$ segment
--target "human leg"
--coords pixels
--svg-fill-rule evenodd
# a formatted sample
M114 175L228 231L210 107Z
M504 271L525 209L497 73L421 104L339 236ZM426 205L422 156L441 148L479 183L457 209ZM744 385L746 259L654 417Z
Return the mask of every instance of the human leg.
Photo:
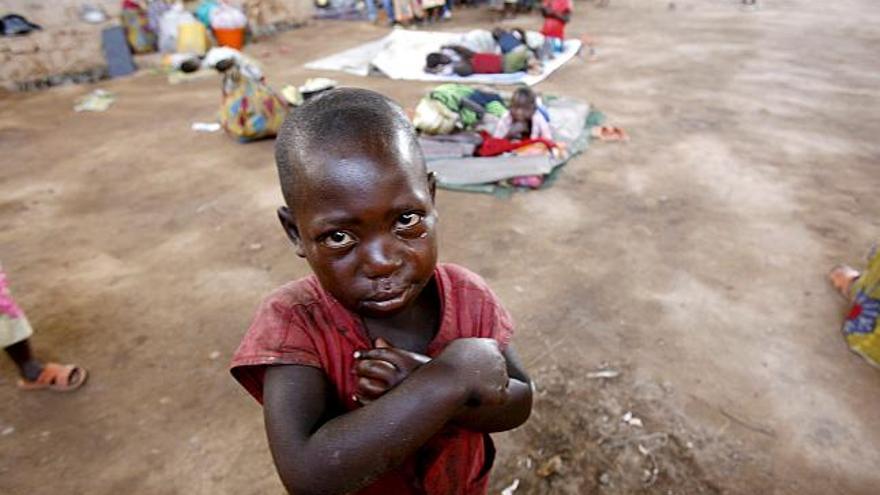
M19 374L23 379L33 381L37 379L43 370L43 364L33 357L29 339L25 339L5 347L4 349L19 370Z

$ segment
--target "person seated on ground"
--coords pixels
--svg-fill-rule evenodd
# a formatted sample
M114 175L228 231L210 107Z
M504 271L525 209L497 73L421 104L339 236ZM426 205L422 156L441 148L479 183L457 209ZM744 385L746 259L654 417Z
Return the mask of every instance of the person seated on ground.
M874 365L880 366L880 253L876 246L868 256L869 260L866 271L862 273L847 265L839 265L830 272L829 277L832 284L847 300L850 306L843 327L843 333L851 349L861 355Z
M513 94L511 98L508 112L502 116L492 134L495 138L511 140L534 139L545 139L549 141L553 140L552 131L546 117L539 109L535 93L529 87L519 87Z
M514 18L518 10L518 0L503 0L503 9L502 13L504 18Z
M447 8L445 0L421 0L421 5L423 12L423 17L425 21L429 23L438 22L442 19L443 15Z
M572 8L572 0L544 0L541 10L544 19L544 23L541 31L550 41L553 51L558 53L564 51L565 26L570 20Z
M481 277L459 266L437 263L437 215L434 204L435 179L427 170L415 132L403 110L388 98L365 89L334 89L308 101L286 120L276 143L276 162L285 205L279 208L278 217L298 256L305 258L315 275L283 285L264 300L232 361L231 374L263 407L269 444L278 473L289 493L430 494L485 494L495 451L488 433L513 429L527 420L532 406L531 384L510 343L513 326L509 315Z
M20 375L18 387L23 390L39 390L46 389L56 391L70 391L78 389L85 383L87 376L86 369L73 365L62 365L55 363L43 363L34 358L30 344L30 338L33 332L24 312L12 297L8 287L6 274L0 266L0 345L14 362Z

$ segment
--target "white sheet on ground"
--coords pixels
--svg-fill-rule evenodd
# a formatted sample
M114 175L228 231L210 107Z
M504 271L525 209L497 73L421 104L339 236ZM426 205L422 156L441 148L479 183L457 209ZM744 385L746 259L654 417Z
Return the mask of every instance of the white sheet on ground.
M438 50L442 45L457 42L463 33L414 31L399 29L382 38L324 58L307 63L305 67L310 69L342 71L356 75L367 76L373 68L393 79L508 85L519 84L534 85L540 82L575 56L582 45L577 39L566 40L564 51L551 60L545 61L542 73L533 75L523 72L504 74L475 74L466 78L455 75L447 76L427 73L423 70L427 54Z

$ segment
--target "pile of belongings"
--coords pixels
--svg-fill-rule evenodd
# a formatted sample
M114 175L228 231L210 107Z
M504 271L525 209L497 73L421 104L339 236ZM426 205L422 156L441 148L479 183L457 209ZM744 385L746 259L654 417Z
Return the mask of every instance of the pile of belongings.
M435 87L420 101L415 110L413 122L419 133L428 168L437 174L439 186L450 189L499 194L506 194L518 188L537 189L551 185L562 165L588 147L591 127L602 123L604 117L600 112L592 111L588 103L568 98L544 95L537 98L536 112L540 112L549 125L552 139L544 137L538 138L508 139L496 133L508 110L511 95L497 93L488 89L452 83Z
M243 46L247 18L243 12L223 0L203 0L198 4L194 13L187 10L181 1L173 2L163 0L123 0L121 18L128 43L133 53L149 53L153 52L190 54L202 56L213 46L228 46L239 49Z

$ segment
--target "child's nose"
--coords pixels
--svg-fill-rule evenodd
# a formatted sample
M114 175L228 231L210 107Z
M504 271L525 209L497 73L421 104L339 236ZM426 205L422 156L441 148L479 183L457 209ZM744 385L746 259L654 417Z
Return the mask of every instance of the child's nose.
M395 249L392 241L381 239L377 239L364 246L364 257L362 265L363 273L369 278L381 278L390 276L402 266L403 259Z

